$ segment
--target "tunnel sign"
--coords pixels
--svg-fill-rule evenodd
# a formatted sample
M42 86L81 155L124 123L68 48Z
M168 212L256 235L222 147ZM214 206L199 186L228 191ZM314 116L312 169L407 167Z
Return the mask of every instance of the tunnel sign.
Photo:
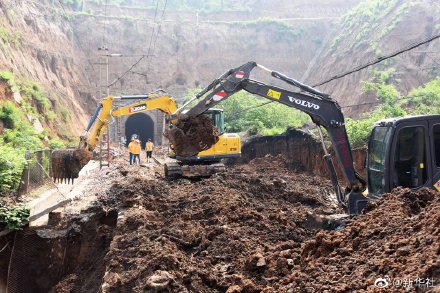
M146 104L141 104L143 105L140 105L132 107L129 108L129 113L132 113L140 111L146 110L147 106L146 108Z

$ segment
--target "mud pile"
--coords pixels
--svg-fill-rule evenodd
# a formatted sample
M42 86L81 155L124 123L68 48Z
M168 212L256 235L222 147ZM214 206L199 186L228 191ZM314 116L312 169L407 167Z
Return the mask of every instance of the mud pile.
M332 196L332 186L328 180L288 170L290 165L284 157L267 156L238 167L231 167L225 172L206 179L167 181L157 173L147 178L139 175L140 169L121 168L124 178L116 181L100 203L108 210L119 209L118 223L107 254L104 259L105 272L101 278L81 279L81 272L67 276L56 288L69 290L73 279L78 287L83 282L96 282L103 292L322 292L375 291L374 282L379 277L387 278L391 283L398 278L421 278L439 280L440 226L440 198L436 192L427 190L414 193L404 189L399 189L368 206L365 214L351 220L337 230L328 232L313 230L305 222L309 214L326 215L340 213Z
M384 195L383 199L367 207L366 214L360 216L339 231L325 232L319 232L314 239L307 242L302 248L300 262L294 269L293 275L281 282L288 284L282 289L286 291L290 289L294 292L301 288L311 292L330 290L334 292L360 291L364 290L371 292L378 289L374 285L376 279L383 278L387 280L388 284L387 289L397 291L424 292L439 284L440 280L440 197L437 191L427 189L416 192L399 188L388 194Z
M208 149L218 141L218 137L219 135L217 130L208 116L204 115L200 115L196 117L190 117L179 119L178 120L173 127L164 134L170 141L177 156L188 157L193 156L202 151Z
M248 166L236 168L210 178L197 181L182 180L166 182L161 180L144 180L140 178L133 178L126 182L114 185L104 203L110 208L116 205L123 208L115 237L106 258L107 266L103 287L105 292L139 292L159 290L164 287L169 292L222 292L244 289L248 292L258 292L264 289L271 290L271 284L289 271L289 267L283 263L278 264L272 254L297 250L296 257L303 242L313 236L314 232L301 227L307 212L332 213L339 211L321 195L332 191L329 181L294 173L288 172L281 158L267 157ZM273 263L265 259L267 255L271 255ZM268 173L260 172L267 167Z

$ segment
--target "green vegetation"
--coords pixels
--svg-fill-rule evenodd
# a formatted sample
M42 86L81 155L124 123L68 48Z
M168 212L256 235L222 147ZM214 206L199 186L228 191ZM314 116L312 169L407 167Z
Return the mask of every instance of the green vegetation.
M9 31L5 28L0 26L0 47L4 49L5 44L9 44L13 46L14 48L18 48L21 44L21 34L18 32L13 32L13 33Z
M285 21L275 18L267 17L263 17L256 20L240 21L211 21L208 23L221 23L236 26L247 28L254 28L257 32L263 30L267 30L272 28L276 30L276 35L272 35L275 41L283 39L290 36L290 39L294 39L302 34L303 30L294 28Z
M56 149L65 147L65 143L61 140L56 138L52 139L48 142L48 144L50 149Z
M0 106L0 120L3 121L5 128L0 136L0 193L18 188L23 170L26 162L25 157L25 150L35 150L43 147L41 141L35 132L33 127L19 110L15 106L12 102L9 101Z
M381 119L393 117L399 117L407 115L436 114L440 113L440 77L426 84L414 89L405 97L400 93L392 83L397 83L399 80L394 77L395 69L390 69L386 71L373 71L373 79L363 82L363 89L365 93L374 94L380 104L376 109L369 113L364 114L359 120L347 119L346 124L347 130L352 146L356 147L365 146L374 123Z
M4 128L0 133L0 194L18 188L23 170L26 164L25 154L27 150L32 151L42 149L46 146L52 148L64 146L64 142L57 138L57 136L67 140L71 139L71 133L63 127L57 129L58 134L49 134L49 128L44 129L42 133L37 134L33 125L29 120L30 116L49 125L56 121L58 115L62 123L70 120L70 115L68 111L65 107L61 107L53 108L57 99L54 95L49 99L48 95L40 85L31 81L27 81L17 80L11 72L0 71L0 82L6 83L12 92L20 92L21 96L20 105L18 106L12 101L4 101L0 102L0 122L2 122ZM48 136L53 138L48 141Z
M187 11L213 12L228 11L249 11L253 2L251 1L217 0L168 0L167 4L168 10ZM106 3L106 2L111 5L125 6L135 8L146 8L155 9L156 5L156 1L139 1L135 2L127 0L87 0L87 2L91 2L102 5ZM62 3L70 6L75 9L79 9L84 1L82 0L61 0Z
M436 114L440 113L440 77L436 77L438 78L420 87L414 89L408 94L407 98L404 102L404 106L409 109L411 113L419 115L424 114Z
M16 149L10 146L6 146L0 145L0 194L7 191L11 190L15 190L19 185L21 177L26 161L22 151L20 149Z
M70 116L70 112L66 109L68 108L62 107L60 111L60 113L61 117L64 122L68 122L71 118Z
M12 208L0 206L0 228L6 228L13 231L22 229L23 226L27 224L30 214L30 210L23 205L19 205Z

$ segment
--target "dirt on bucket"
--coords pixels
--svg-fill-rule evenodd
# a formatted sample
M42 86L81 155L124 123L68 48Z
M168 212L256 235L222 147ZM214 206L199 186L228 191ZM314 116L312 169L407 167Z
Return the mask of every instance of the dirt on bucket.
M53 151L51 155L52 159L52 169L54 181L60 181L62 182L67 180L69 184L70 181L78 177L81 170L92 158L92 153L86 149L76 148L69 149L58 149Z
M200 152L208 149L218 141L219 133L209 117L205 115L200 115L195 117L188 117L180 119L173 125L171 129L165 132L163 135L169 139L177 156L186 157L194 156Z

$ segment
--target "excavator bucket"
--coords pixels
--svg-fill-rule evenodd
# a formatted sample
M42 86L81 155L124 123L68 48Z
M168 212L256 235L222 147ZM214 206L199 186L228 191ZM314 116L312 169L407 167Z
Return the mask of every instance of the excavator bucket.
M69 148L67 149L59 149L52 151L51 157L52 165L52 170L54 182L69 183L73 183L74 179L78 178L80 170L89 162L92 157L92 153L86 149L76 148Z
M164 133L164 136L168 138L177 156L186 157L190 157L195 155L202 151L207 150L219 140L219 133L209 117L205 115L201 115L197 116L191 116L183 118L179 118L176 123L173 124L171 128Z

